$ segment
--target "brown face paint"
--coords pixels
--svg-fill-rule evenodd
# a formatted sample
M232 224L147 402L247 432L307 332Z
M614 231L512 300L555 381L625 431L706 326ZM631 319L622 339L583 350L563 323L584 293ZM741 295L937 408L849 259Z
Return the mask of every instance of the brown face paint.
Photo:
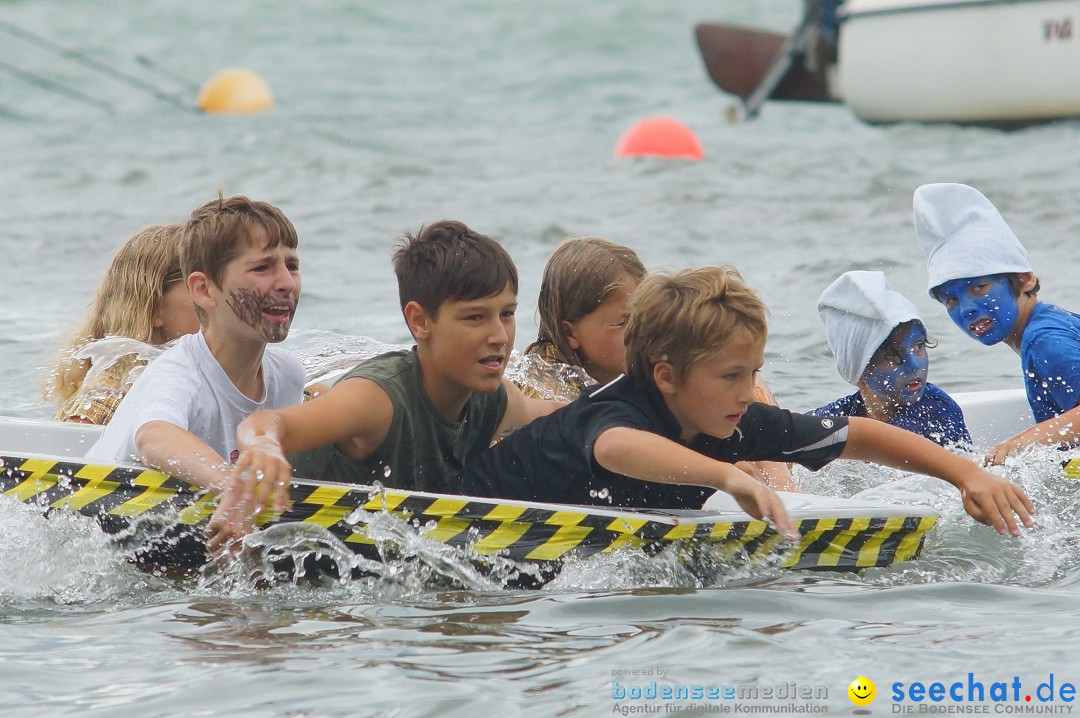
M269 293L257 292L242 288L231 291L227 303L237 317L243 322L258 332L263 340L269 342L276 342L284 340L287 336L291 320L282 324L266 320L263 316L264 308L278 304L288 304L279 300L275 301Z

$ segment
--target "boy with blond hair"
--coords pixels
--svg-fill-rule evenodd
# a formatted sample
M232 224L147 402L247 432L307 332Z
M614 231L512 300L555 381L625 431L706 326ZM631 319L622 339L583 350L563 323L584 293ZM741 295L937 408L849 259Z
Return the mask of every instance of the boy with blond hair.
M625 338L628 374L601 386L590 387L572 404L519 430L469 463L456 486L461 493L523 500L633 507L698 508L715 489L732 494L747 514L772 520L779 532L794 534L783 503L775 493L733 466L736 461L794 461L814 470L837 458L865 460L940 477L960 489L966 511L978 520L1018 536L1017 518L1030 527L1032 504L1020 488L926 439L869 418L808 417L754 401L754 379L763 364L766 335L765 306L734 269L725 265L647 277L634 294Z
M562 404L525 397L503 374L515 340L518 276L514 262L498 243L459 222L443 220L402 238L393 256L402 312L416 344L411 350L389 352L359 364L325 392L300 405L281 410L255 413L239 426L237 440L241 451L230 490L211 521L208 548L213 551L252 530L252 516L272 492L277 506L286 500L288 482L295 462L297 474L306 478L368 484L378 481L390 487L443 493L468 460L501 436Z
M179 259L201 331L182 337L143 371L86 457L112 463L137 461L205 488L219 490L228 483L230 462L237 460L236 428L242 419L258 409L283 407L301 401L305 372L299 361L287 352L267 345L283 341L288 335L301 290L296 230L286 216L271 204L237 196L212 200L194 211L184 229Z

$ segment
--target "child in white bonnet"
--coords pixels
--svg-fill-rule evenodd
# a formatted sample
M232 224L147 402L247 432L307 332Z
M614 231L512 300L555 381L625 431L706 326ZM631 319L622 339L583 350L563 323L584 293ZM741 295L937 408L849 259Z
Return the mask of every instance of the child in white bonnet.
M868 416L926 437L940 444L971 443L961 408L941 389L927 381L929 363L927 333L916 308L907 298L893 289L884 274L878 271L851 271L842 275L825 290L819 300L818 307L839 372L847 382L857 387L856 392L810 412L818 416Z
M1010 454L1033 443L1074 446L1080 442L1080 316L1038 300L1039 282L1026 251L992 203L976 189L962 184L925 184L915 191L913 204L916 233L927 259L929 293L947 308L950 318L963 332L986 346L1003 342L1019 354L1028 400L1037 425L997 445L986 458L990 463L999 464Z

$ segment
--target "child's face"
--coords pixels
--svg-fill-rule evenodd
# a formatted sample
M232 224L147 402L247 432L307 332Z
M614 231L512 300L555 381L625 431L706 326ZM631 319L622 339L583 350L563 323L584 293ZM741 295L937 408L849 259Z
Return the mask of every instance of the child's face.
M604 301L595 309L577 322L563 322L569 346L579 354L586 372L599 382L605 383L625 372L625 350L624 339L626 324L629 317L631 295L638 285L636 280L627 277L615 286Z
M515 341L517 296L508 283L498 294L476 299L447 301L440 306L436 318L428 320L425 336L434 361L434 369L450 382L473 392L494 392L499 388L509 355Z
M175 281L168 284L163 294L156 312L152 320L153 332L151 339L154 344L163 344L185 335L199 331L199 325L191 297L185 282Z
M953 322L968 335L987 346L1001 342L1009 336L1013 329L1019 314L1018 298L1014 296L1007 275L993 275L952 280L936 287L934 296L945 306Z
M925 329L920 322L911 322L897 326L875 353L863 374L862 380L873 394L895 405L906 406L917 402L925 391L929 364L926 344L927 338Z
M272 248L267 247L268 239L263 229L259 226L239 254L226 266L220 287L210 287L211 296L218 300L210 311L211 321L219 320L230 334L267 343L277 343L287 338L296 309L301 287L298 252L281 244Z
M668 384L656 380L669 409L682 428L681 438L688 442L700 433L724 439L732 434L749 405L754 402L755 377L764 362L764 341L756 340L746 334L738 335L719 351L694 363L683 381Z

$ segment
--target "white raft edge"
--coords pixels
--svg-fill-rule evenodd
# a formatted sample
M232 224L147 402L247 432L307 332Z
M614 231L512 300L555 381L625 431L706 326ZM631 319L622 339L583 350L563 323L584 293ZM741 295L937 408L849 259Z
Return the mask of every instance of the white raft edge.
M0 417L0 455L59 460L80 460L101 432L101 426L10 417ZM603 516L645 519L678 525L752 520L729 494L718 492L708 500L702 510L658 510L638 511L600 506L518 501L478 497L468 497L409 491L417 496L445 496L459 500L464 498L482 502L579 512ZM792 519L851 518L871 516L880 517L923 517L940 515L933 508L920 505L904 505L795 493L779 492ZM316 485L335 485L328 482L306 481ZM119 465L142 468L132 464Z

